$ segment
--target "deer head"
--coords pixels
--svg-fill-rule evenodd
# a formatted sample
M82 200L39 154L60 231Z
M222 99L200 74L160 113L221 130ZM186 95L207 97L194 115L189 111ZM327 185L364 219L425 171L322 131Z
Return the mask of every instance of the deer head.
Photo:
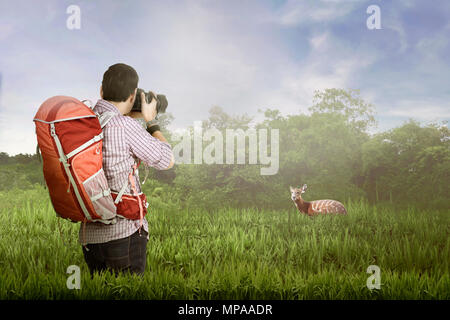
M298 200L302 200L301 195L301 194L305 193L306 189L307 189L307 185L305 184L300 188L292 188L290 185L291 197L291 198L293 201Z

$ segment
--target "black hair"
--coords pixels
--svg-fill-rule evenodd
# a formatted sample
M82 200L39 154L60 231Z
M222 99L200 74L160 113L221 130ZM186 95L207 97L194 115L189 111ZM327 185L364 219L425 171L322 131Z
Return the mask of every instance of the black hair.
M119 102L126 101L129 97L134 91L137 87L138 82L139 78L137 73L135 69L127 65L122 63L118 63L113 65L109 67L107 71L104 73L102 83L103 99L110 101Z

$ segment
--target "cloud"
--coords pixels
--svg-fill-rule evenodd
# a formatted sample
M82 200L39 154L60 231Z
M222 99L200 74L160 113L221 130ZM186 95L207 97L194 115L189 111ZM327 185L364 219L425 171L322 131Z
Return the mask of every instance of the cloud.
M1 128L0 133L0 148L1 152L6 152L11 155L14 155L20 153L34 153L37 142L35 134L34 125L31 121L33 119L28 119L24 122L23 116L19 114L12 114L5 116L1 113L0 118L0 124Z
M335 20L346 16L352 11L357 3L356 1L345 1L347 2L328 0L305 1L295 0L288 0L277 12L273 19L277 23L284 26L291 27L297 26L309 23L320 22L331 22Z
M127 50L110 55L115 47L112 42L104 43L108 37L101 28L102 17L92 25L84 23L80 33L68 32L64 28L48 30L54 34L48 38L61 38L56 44L39 36L17 41L15 46L1 59L0 68L6 68L4 100L0 110L0 150L15 153L19 150L35 150L30 138L34 135L33 131L21 128L32 128L32 117L41 103L51 96L61 94L73 96L79 99L89 98L95 102L102 75L108 65L120 61L134 66L140 75L140 86L166 94L169 100L169 111L176 115L179 125L188 125L207 116L209 108L218 103L231 113L252 105L264 85L261 81L261 64L265 59L257 54L262 51L271 52L257 35L239 34L233 28L235 16L223 16L221 11L196 2L178 2L176 7L161 2L142 5L142 10L159 13L154 16L130 17L129 29L125 33L134 33L133 37L127 40ZM77 42L82 32L88 32L90 36L85 35L81 42ZM120 41L123 34L117 33L115 39ZM94 59L85 53L96 52ZM82 15L87 16L87 9L83 6ZM95 63L99 65L94 69L88 66ZM31 28L31 20L26 28Z
M12 35L14 30L13 25L9 23L0 22L0 41L2 41L6 39Z
M322 33L313 33L308 40L310 47L309 53L303 61L299 62L294 62L286 65L285 72L281 78L279 94L281 96L286 95L291 101L286 103L283 109L298 110L305 112L312 103L314 91L329 88L346 88L359 89L360 85L354 75L360 75L365 73L369 67L377 61L377 53L364 46L360 46L355 48L349 46L339 38L333 35L330 32L326 31Z
M246 105L250 105L261 84L260 76L262 64L265 59L261 57L260 52L270 52L265 43L255 34L241 34L233 29L234 17L228 17L198 2L189 2L183 4L174 11L169 7L162 6L157 8L159 14L156 21L150 21L141 25L144 30L164 20L170 16L176 23L166 25L162 34L156 37L155 41L150 46L158 49L154 53L150 53L148 65L140 64L136 65L141 75L141 85L156 85L155 90L166 90L169 98L171 111L186 114L189 122L202 119L209 108L216 104L220 104L223 108L235 110Z
M435 99L426 99L422 100L406 100L400 101L392 105L392 106L384 115L391 116L401 117L408 118L412 118L423 121L439 121L445 119L450 119L450 103L445 101L438 101Z
M33 153L36 147L37 142L35 133L34 124L32 121L38 107L43 101L39 101L38 99L26 95L9 92L5 94L0 102L0 152L6 152L12 155L20 153ZM7 82L5 84L5 91L8 89Z
M419 39L415 45L415 50L418 54L420 58L421 62L418 66L418 69L425 73L434 73L437 71L442 71L442 65L443 63L447 65L446 61L450 45L450 41L449 37L450 31L450 23L447 23L447 25L439 31L430 36Z
M328 32L324 32L320 34L314 36L309 39L309 42L311 46L313 51L317 51L324 50L328 48L328 44L330 36Z
M410 26L400 11L404 8L415 9L408 2L387 4L382 7L382 30L368 31L365 25L366 13L360 1L287 1L279 5L264 1L228 2L200 1L157 1L141 2L131 7L125 3L100 1L81 1L82 27L81 31L67 31L64 23L66 5L56 1L40 6L18 1L18 7L10 8L0 3L0 45L2 49L0 67L3 77L3 95L0 107L0 150L11 153L34 152L35 138L32 118L41 102L54 95L61 94L90 99L95 103L103 73L110 64L123 61L136 68L140 77L139 87L168 95L169 110L175 117L173 128L192 125L195 120L207 119L209 108L217 104L230 114L248 113L258 118L257 109L278 108L283 114L304 113L311 104L314 91L332 87L361 89L361 95L366 101L374 103L383 116L398 119L406 117L409 106L418 117L426 118L425 111L420 111L420 103L429 103L423 108L448 116L448 77L441 76L449 72L448 53L448 22L445 29L436 29L432 36L420 37L410 32ZM14 37L20 32L13 45L7 45L4 37ZM436 96L433 101L425 100L426 96Z
M394 31L397 34L398 38L399 47L398 49L398 53L403 53L407 50L409 46L407 36L407 34L402 22L397 13L397 11L393 11L393 12L389 14L388 14L386 18L383 12L382 18L382 28Z

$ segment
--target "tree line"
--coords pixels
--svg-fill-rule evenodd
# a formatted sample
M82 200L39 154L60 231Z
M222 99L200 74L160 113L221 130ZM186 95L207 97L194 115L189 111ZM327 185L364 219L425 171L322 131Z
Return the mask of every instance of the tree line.
M266 176L260 174L260 165L224 164L178 164L168 171L150 170L149 181L143 189L152 196L161 197L168 201L175 201L183 206L204 208L210 210L225 206L242 208L251 207L270 209L285 209L292 208L288 186L308 185L308 190L303 197L307 200L332 199L343 201L365 199L369 202L394 206L410 206L449 209L450 153L450 132L446 122L422 124L412 119L395 128L374 134L368 133L376 126L374 106L362 100L357 90L327 89L315 92L313 103L308 112L283 116L278 109L260 110L265 119L255 124L248 115L231 115L219 107L211 107L209 118L202 122L203 129L214 128L224 133L226 129L279 129L279 170L277 174ZM44 184L41 165L36 155L18 155L11 157L2 151L0 155L0 190L15 188L26 190L36 184ZM166 113L161 120L163 131L174 146L171 132L166 128L175 117ZM248 160L248 140L246 151Z

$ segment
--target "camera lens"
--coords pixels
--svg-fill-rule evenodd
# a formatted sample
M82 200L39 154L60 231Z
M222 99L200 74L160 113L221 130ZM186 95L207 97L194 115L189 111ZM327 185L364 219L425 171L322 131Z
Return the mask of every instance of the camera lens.
M158 94L157 97L158 102L157 103L157 113L165 113L168 105L168 103L167 99L165 95L162 95Z
M142 89L138 88L137 91L135 101L131 110L132 111L142 112L141 111L141 93L143 92L145 96L147 104L148 103L150 103L153 99L153 95L150 91L146 92ZM168 105L168 102L166 97L167 96L158 94L157 97L157 105L156 107L157 113L165 113Z

